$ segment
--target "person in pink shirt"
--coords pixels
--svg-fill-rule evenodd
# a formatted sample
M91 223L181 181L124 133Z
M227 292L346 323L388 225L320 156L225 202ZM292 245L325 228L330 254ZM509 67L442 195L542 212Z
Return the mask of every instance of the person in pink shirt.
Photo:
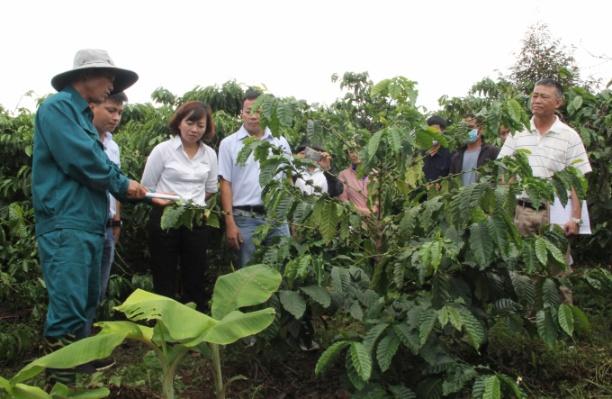
M356 209L361 215L368 216L373 212L368 206L368 175L360 178L357 173L357 167L361 162L356 148L347 150L351 165L339 173L338 177L340 181L344 186L344 190L338 198L343 201L353 203Z

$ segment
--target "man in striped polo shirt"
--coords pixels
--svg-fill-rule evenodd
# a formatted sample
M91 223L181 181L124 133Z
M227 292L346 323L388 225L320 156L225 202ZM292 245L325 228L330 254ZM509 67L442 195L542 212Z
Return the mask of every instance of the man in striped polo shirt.
M561 85L555 80L546 78L537 82L532 93L530 103L533 116L530 129L508 136L499 154L497 159L513 154L518 149L526 149L530 151L528 158L534 177L550 178L554 173L562 170L571 165L575 167L585 174L592 170L582 140L577 132L559 119L555 112L563 103L563 93ZM540 230L542 226L549 224L549 211L545 204L537 208L526 198L519 198L515 216L515 221L520 232L524 235L530 234ZM567 236L578 234L581 218L581 202L578 198L576 192L572 189L570 197L571 209L571 217L563 227Z

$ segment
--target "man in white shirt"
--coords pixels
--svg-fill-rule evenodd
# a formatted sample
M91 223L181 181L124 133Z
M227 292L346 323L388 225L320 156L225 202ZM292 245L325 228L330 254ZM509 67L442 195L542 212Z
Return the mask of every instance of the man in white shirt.
M120 150L118 145L113 139L112 133L120 123L123 111L123 104L127 101L127 97L123 92L119 92L110 96L104 101L100 103L90 102L90 107L93 113L93 124L98 132L105 151L109 159L119 167L120 165ZM115 245L119 238L122 225L120 208L121 209L120 203L109 193L109 214L106 231L104 248L102 259L100 282L100 303L104 299L109 280L111 267L114 259Z
M526 149L530 151L528 158L534 177L550 178L554 173L562 170L571 165L575 167L584 174L590 172L591 168L585 148L580 137L576 131L564 123L560 121L555 112L563 103L563 91L559 83L552 79L542 79L536 83L531 98L531 108L533 116L531 120L531 128L508 136L497 158L514 154L517 149ZM549 212L547 206L543 205L537 208L526 198L519 198L515 216L515 222L520 232L526 235L541 230L542 226L549 224ZM574 189L570 192L571 217L563 227L567 236L578 234L581 219L581 204Z
M229 247L239 252L239 263L242 267L249 262L255 250L252 236L258 226L268 223L262 199L262 188L259 183L260 165L251 154L244 165L238 165L237 158L244 144L244 139L251 137L268 141L273 145L279 147L289 156L291 155L290 146L284 137L275 138L267 127L261 128L259 113L251 113L251 108L260 93L248 90L243 100L241 114L243 124L239 130L221 141L219 149L219 173L222 206L225 216L226 237ZM267 239L277 236L290 236L287 222L273 227Z

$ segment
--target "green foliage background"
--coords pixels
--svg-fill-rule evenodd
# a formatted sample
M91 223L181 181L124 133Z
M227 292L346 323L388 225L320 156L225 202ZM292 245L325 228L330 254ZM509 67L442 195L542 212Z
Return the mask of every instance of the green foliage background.
M367 73L348 73L333 77L345 91L345 96L329 106L313 106L293 98L262 97L258 104L264 120L274 133L286 136L293 148L303 143L321 146L334 155L334 172L347 166L346 149L360 145L363 162L358 173L376 173L370 185L373 216L363 220L351 207L325 196L305 197L285 181L274 180L277 171L298 175L300 162L291 163L259 142L250 143L242 157L252 152L262 163L261 181L270 219L291 221L296 237L259 248L256 260L279 269L283 276L281 291L269 303L279 311L266 336L293 336L305 314L333 316L338 326L314 370L321 375L342 356L347 381L358 397L437 397L470 393L475 397L523 397L524 389L516 384L514 370L504 367L504 359L518 340L540 342L545 349L590 334L589 320L579 307L562 303L558 286L572 283L551 270L564 267L565 238L557 230L523 239L512 223L514 194L525 187L535 200L549 200L555 188L583 185L571 171L558 176L553 185L532 177L523 157L491 164L481 171L481 182L462 189L453 176L441 181L439 191L422 181L422 155L434 139L453 149L461 145L465 129L457 122L441 137L424 125L428 113L416 106L417 84L401 76L373 83ZM30 195L30 181L33 115L24 109L15 115L0 110L0 256L0 311L7 316L11 328L0 328L0 352L7 363L32 348L44 316L46 296L37 261ZM575 241L573 252L580 264L609 264L612 213L611 162L612 135L612 93L575 86L566 88L567 104L561 114L581 134L593 166L587 196L594 234ZM192 98L211 104L218 133L211 146L240 126L238 114L244 89L234 81L219 86L197 87L180 97L160 87L152 95L153 103L128 105L115 138L121 147L123 171L135 180L140 178L149 151L168 136L167 122L175 106ZM485 140L499 144L497 133L501 124L517 131L528 123L527 96L514 81L486 79L476 84L465 98L441 98L441 114L455 123L470 112L485 121ZM125 204L125 223L108 299L102 317L109 318L109 310L137 287L149 288L146 235L149 207L143 204ZM210 254L211 274L218 275L230 267L220 230L211 227ZM594 269L584 281L594 289L605 290L612 281L608 269ZM522 185L498 186L499 174L520 174Z

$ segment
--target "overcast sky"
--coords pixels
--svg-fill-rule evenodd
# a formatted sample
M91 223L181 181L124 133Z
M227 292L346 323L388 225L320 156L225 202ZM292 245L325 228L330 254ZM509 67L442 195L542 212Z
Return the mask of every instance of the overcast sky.
M74 54L78 48L104 48L118 66L136 71L141 78L127 93L131 102L148 102L154 88L162 86L179 95L196 86L219 84L234 79L243 84L265 85L272 94L328 104L342 93L329 77L334 73L368 71L374 81L401 75L418 82L419 104L435 110L440 95L461 96L479 79L505 73L514 61L528 27L537 22L547 23L553 37L561 38L563 44L576 46L574 54L584 75L602 79L606 84L612 77L612 4L606 1L582 0L578 2L561 0L452 1L432 0L415 2L378 0L326 1L250 1L246 0L192 1L150 1L106 0L102 2L57 0L51 1L18 0L3 2L0 23L1 49L0 104L9 110L34 104L24 94L32 89L36 97L52 92L50 77L71 68Z

